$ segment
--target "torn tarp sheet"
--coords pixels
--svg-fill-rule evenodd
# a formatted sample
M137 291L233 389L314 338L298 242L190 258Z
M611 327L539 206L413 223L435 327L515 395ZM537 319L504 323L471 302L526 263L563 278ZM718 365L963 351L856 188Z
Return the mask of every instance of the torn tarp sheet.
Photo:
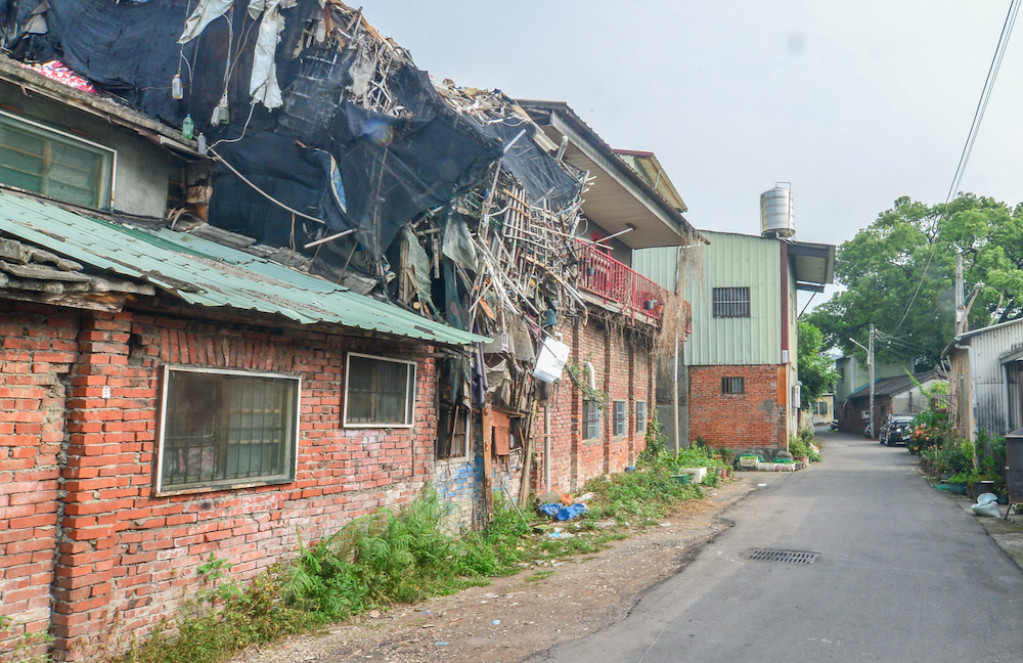
M345 192L335 177L335 169L331 155L325 151L303 147L291 138L270 133L254 134L236 143L224 143L215 148L224 160L262 190L292 209L326 222L322 225L293 215L289 211L260 195L221 163L214 172L210 217L218 227L253 237L266 244L300 249L307 243L323 235L336 233L351 227L343 212Z
M477 131L473 125L450 110L432 87L427 73L406 65L390 76L389 87L412 117L398 118L367 110L346 102L341 105L333 123L331 132L348 196L348 212L358 229L358 239L372 254L382 254L393 240L401 225L432 209L447 205L455 196L471 189L482 181L501 151L500 144Z
M513 116L502 122L496 122L483 125L482 131L500 141L503 146L509 146L501 159L502 166L516 178L529 195L531 203L536 204L545 201L553 210L559 210L572 203L579 195L580 183L569 175L559 163L542 149L532 138L533 133L538 130L537 126ZM515 140L524 129L526 134Z

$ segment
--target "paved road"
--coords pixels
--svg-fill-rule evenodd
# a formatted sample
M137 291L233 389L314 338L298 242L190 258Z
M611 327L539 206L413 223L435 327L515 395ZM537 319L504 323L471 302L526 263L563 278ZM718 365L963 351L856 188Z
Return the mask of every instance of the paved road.
M826 434L824 462L765 486L726 513L736 526L707 546L690 566L649 593L623 621L601 632L532 657L530 662L645 663L773 663L778 662L1023 663L1023 573L987 535L975 518L922 480L904 449L883 447L861 436ZM756 548L815 552L820 555L812 565L748 560L747 551Z

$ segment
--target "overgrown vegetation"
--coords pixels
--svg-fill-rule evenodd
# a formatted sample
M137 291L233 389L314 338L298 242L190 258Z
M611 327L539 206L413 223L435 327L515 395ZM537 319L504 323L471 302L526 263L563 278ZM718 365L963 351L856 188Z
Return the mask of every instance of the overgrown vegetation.
M978 434L976 443L958 438L950 425L948 410L948 384L941 382L922 390L927 406L925 410L914 418L912 436L907 446L910 453L920 455L921 468L930 478L969 486L978 481L993 481L995 493L1001 496L1006 495L1006 488L1001 470L1006 464L1006 445L1004 437L990 438L982 431Z
M489 526L482 531L453 534L446 528L447 506L430 490L398 512L384 510L354 520L339 531L313 544L300 543L297 557L292 562L272 568L244 586L231 577L231 564L212 555L198 570L204 582L195 599L145 641L134 643L119 663L205 663L218 661L246 646L266 643L290 634L308 631L373 609L449 593L564 556L595 553L611 541L629 536L623 525L646 525L662 519L683 501L703 497L702 487L683 483L677 473L681 467L724 465L711 449L697 444L676 457L667 451L655 419L649 432L655 448L645 454L635 471L591 481L584 490L593 493L587 514L556 527L543 518L520 513L511 500L498 507ZM549 570L537 570L529 580L539 581L551 574ZM716 483L716 475L704 485Z

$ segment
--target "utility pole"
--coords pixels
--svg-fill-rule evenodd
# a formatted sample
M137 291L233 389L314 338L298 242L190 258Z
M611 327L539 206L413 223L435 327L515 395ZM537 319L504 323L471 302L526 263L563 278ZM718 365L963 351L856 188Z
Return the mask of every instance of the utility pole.
M875 327L872 323L869 330L868 355L867 359L869 370L870 390L869 401L871 436L879 439L879 433L876 429L875 410L875 373L874 350Z
M867 351L867 364L869 368L869 411L870 431L872 436L880 435L875 429L874 409L875 395L875 374L874 349L875 327L871 324L869 330L869 338L868 343L869 347L865 347L854 339L848 338L852 343Z
M954 292L955 318L954 329L954 338L962 334L965 327L966 310L964 304L964 275L962 250L961 248L956 251L956 266Z

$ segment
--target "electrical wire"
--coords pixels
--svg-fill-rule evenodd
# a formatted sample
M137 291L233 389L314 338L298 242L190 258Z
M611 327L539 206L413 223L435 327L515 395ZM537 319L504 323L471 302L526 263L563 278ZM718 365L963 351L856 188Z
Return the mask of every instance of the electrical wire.
M246 184L271 202L289 212L294 216L296 216L325 225L327 225L326 221L303 213L296 210L275 198L261 188L243 175L211 147L207 151Z
M947 208L956 192L961 181L989 101L1021 4L1022 0L1011 0L985 81L977 108L946 199L943 214L947 214ZM897 332L905 321L921 289L926 274L932 261L937 242L935 240L931 245L922 275L904 312L893 332Z

